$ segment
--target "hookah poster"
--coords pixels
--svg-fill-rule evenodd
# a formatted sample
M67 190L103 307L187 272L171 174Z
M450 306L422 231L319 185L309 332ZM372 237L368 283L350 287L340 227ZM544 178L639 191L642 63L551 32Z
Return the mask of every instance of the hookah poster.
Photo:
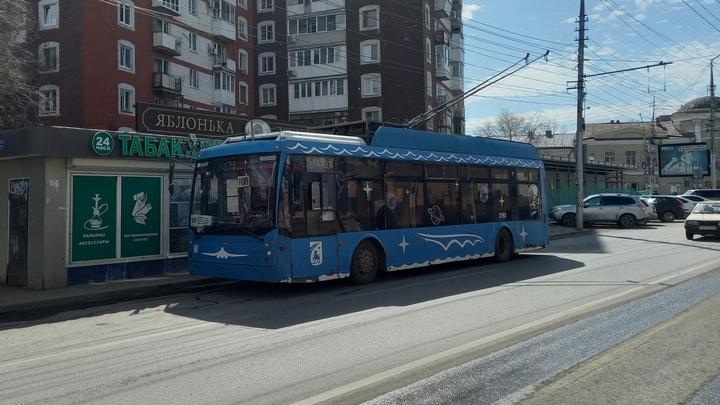
M121 182L121 214L120 218L121 228L121 257L151 256L160 254L160 239L162 207L160 202L161 182L160 177L135 177L123 176Z
M116 215L117 209L116 205L117 176L89 176L73 175L72 180L72 240L71 257L73 262L108 259L116 258L116 244L117 224Z

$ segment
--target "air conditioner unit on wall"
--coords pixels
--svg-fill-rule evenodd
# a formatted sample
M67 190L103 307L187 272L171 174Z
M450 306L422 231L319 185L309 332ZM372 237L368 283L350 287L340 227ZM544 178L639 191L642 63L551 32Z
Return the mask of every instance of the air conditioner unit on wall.
M294 77L296 76L296 72L293 70L288 70L287 72L287 76L290 77Z

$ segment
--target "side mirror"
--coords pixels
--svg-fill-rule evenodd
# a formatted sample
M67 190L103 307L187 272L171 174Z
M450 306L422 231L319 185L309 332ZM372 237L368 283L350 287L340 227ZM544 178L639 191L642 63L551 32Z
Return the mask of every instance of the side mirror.
M586 208L590 207L590 204L589 203L585 203L584 202L583 207Z

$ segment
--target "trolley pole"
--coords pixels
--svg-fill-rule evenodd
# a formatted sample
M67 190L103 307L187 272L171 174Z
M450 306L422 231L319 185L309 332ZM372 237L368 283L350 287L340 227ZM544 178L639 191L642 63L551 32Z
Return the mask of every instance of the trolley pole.
M584 155L583 151L584 119L583 115L584 107L584 59L585 37L585 24L586 20L585 11L585 0L580 0L579 22L578 35L578 63L577 96L577 123L575 145L576 173L577 190L576 195L576 229L579 231L583 230L583 215L584 183Z

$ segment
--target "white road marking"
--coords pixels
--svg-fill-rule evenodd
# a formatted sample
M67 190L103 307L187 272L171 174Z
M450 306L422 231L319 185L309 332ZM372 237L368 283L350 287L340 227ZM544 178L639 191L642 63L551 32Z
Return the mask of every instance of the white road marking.
M403 373L420 368L483 346L506 337L533 329L553 321L566 317L570 317L598 305L615 300L650 287L643 285L572 308L560 312L507 330L469 342L461 345L402 365L321 393L312 397L294 403L293 405L309 405L331 400L357 390L397 376ZM647 283L655 285L696 272L701 273L717 269L719 264L715 264L697 266L684 271L654 280Z

